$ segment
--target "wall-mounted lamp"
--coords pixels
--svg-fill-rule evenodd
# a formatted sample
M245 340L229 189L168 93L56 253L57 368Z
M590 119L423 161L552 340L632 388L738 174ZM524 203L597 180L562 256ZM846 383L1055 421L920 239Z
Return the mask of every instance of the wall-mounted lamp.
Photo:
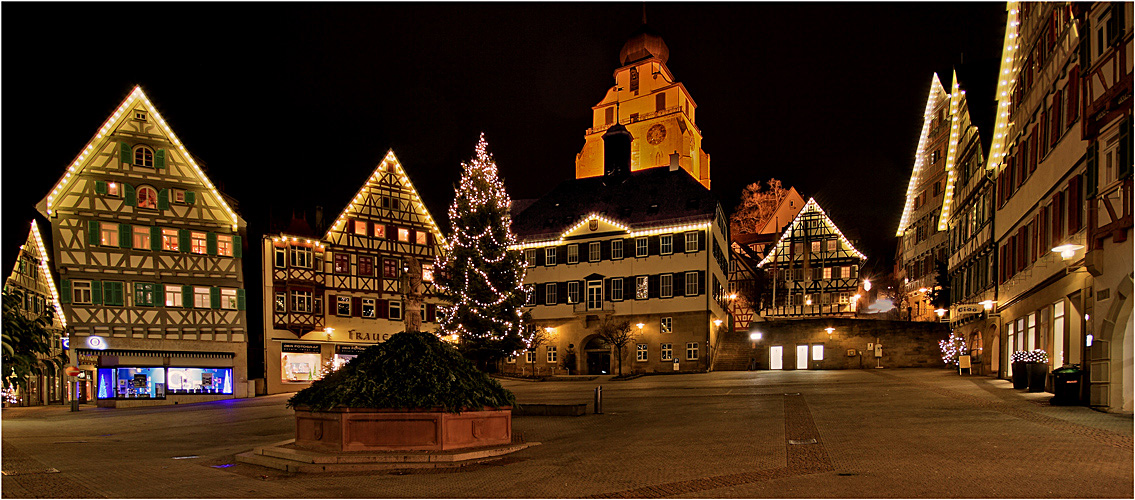
M1058 246L1051 249L1054 253L1059 253L1064 260L1071 260L1075 255L1077 251L1082 249L1085 247L1083 245L1071 244L1066 244L1064 245Z
M546 333L550 334L548 335L554 334L555 330L555 328L551 327L545 327L544 329Z
M641 331L644 328L645 324L640 322L636 324L637 328Z
M827 332L829 339L829 341L832 337L833 333L835 329L834 328L829 326L830 327L825 328L826 333Z
M940 319L944 317L947 311L947 310L943 308L939 308L934 310L934 311Z
M988 311L992 310L993 307L995 303L993 300L986 300L979 303L983 306L984 310Z
M758 341L762 339L763 335L761 332L754 332L750 333L750 339L754 341Z
M716 327L720 327L723 322L721 319L716 319L712 321Z
M864 291L870 291L872 287L872 285L869 279L865 278L863 282L863 285Z

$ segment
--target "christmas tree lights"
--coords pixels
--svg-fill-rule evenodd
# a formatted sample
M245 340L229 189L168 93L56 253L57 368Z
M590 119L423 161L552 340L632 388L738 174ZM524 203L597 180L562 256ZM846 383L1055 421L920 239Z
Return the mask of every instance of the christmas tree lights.
M441 270L437 278L440 296L452 305L439 309L442 336L457 336L459 350L468 358L475 360L483 368L522 347L520 334L523 329L525 295L523 286L526 270L522 252L509 248L517 243L511 228L511 200L497 174L497 168L482 134L476 148L475 157L468 163L462 163L463 171L448 213L453 233L448 250L439 263Z
M939 341L939 346L942 353L942 361L948 365L957 365L959 356L967 352L966 344L963 336L952 331L949 339Z

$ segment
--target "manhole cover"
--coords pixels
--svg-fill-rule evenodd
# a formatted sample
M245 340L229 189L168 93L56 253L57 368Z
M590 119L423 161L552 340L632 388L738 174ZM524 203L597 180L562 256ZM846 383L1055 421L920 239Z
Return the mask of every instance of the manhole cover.
M791 445L813 444L817 443L817 439L807 439L805 440L790 440L787 442Z

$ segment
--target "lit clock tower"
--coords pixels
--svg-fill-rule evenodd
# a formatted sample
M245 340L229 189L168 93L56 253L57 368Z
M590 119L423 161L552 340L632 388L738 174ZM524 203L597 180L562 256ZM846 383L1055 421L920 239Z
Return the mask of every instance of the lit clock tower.
M598 176L604 174L602 134L617 122L623 124L632 136L631 171L669 166L672 154L677 153L678 165L708 189L710 185L710 156L702 150L702 135L695 123L696 105L683 84L676 81L666 65L669 53L667 46L659 35L644 23L621 48L619 56L621 66L614 73L615 83L600 102L593 107L593 125L585 132L585 144L576 159L576 178L582 178Z

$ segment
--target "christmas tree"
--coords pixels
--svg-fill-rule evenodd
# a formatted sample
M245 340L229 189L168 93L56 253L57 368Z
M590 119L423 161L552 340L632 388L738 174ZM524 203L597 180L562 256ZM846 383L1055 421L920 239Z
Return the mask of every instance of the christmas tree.
M520 339L524 319L522 308L525 301L523 286L526 270L521 252L507 248L516 242L511 227L511 200L497 174L497 168L482 133L472 162L462 164L463 172L449 211L452 234L447 251L440 264L442 272L437 278L442 297L453 306L443 308L440 322L444 335L457 335L459 349L466 358L476 361L482 369L524 347Z

